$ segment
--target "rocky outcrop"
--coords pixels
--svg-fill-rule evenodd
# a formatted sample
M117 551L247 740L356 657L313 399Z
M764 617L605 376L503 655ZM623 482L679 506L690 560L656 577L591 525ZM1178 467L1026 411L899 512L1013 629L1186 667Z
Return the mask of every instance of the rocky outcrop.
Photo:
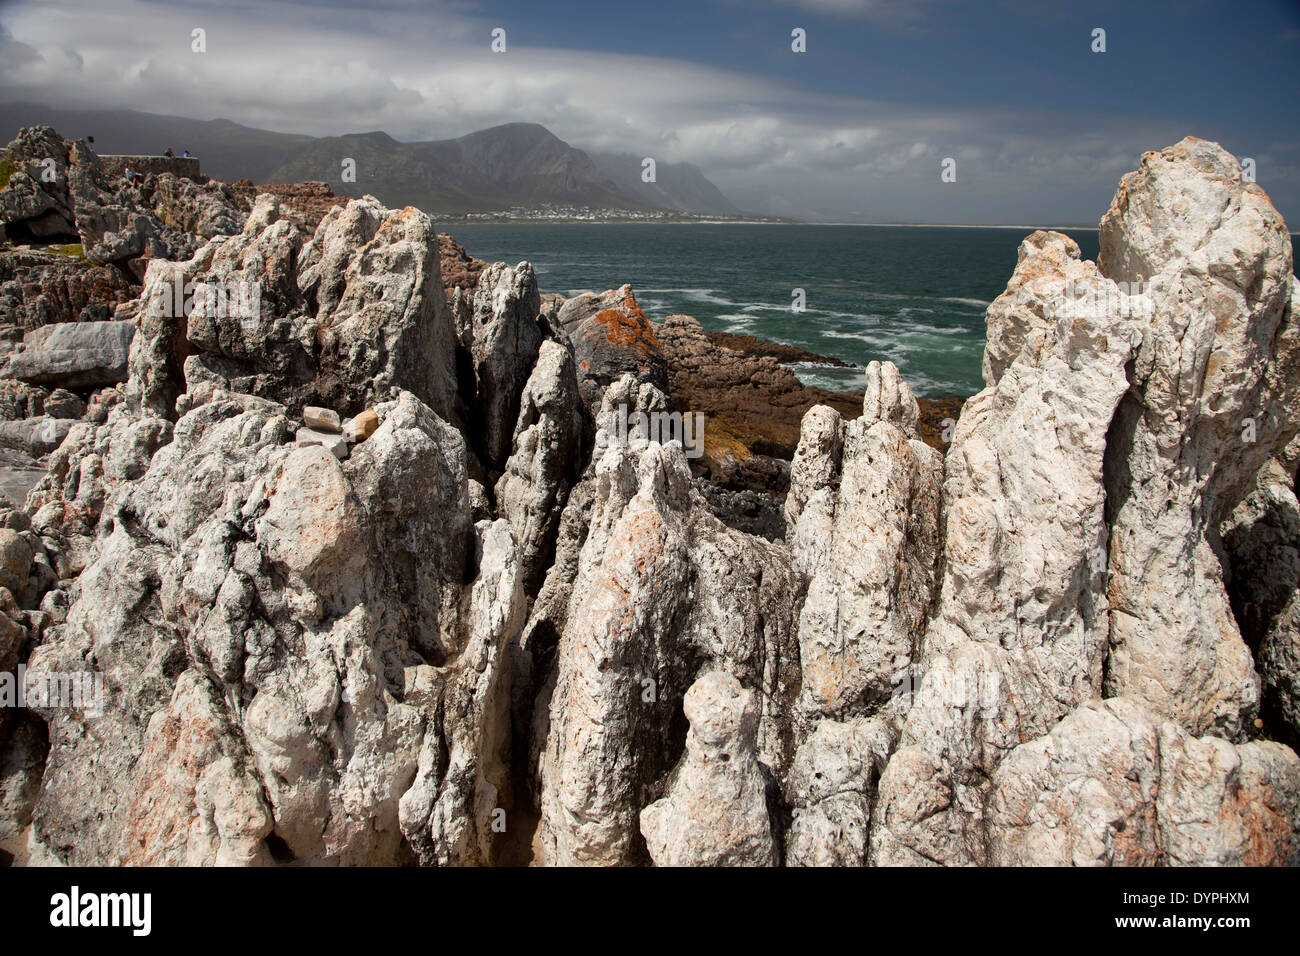
M95 266L74 256L31 250L13 250L0 255L0 337L11 343L21 341L24 333L42 326L66 322L111 320L117 308L139 293L119 272L109 267Z
M583 449L584 421L572 353L561 344L549 340L541 343L537 361L524 389L511 444L513 451L494 490L500 513L519 535L526 588L531 595L539 590L552 556L561 515L569 492L578 478Z
M793 614L801 587L781 547L721 525L695 490L682 448L633 438L629 443L611 443L595 463L586 534L571 571L558 561L552 575L572 575L567 610L553 626L557 635L554 677L538 702L549 706L537 725L546 742L539 761L542 857L550 864L626 864L646 859L638 824L639 811L658 797L684 746L683 694L706 669L724 670L758 695L757 757L776 773L784 772L792 755L793 734L790 719L798 689L798 661ZM664 407L666 398L627 376L612 385L603 399L602 422L621 408ZM568 508L584 508L576 491Z
M1300 821L1300 759L1288 748L1268 741L1235 747L1221 738L1194 739L1172 721L1157 725L1140 705L1122 698L1086 703L1044 736L1016 747L993 773L988 799L989 862L994 865L1073 866L1120 865L1240 866L1295 865L1299 858L1290 838Z
M938 576L942 456L919 440L917 403L892 362L869 364L864 413L846 424L832 408L816 405L805 417L801 442L794 458L790 491L785 504L788 526L786 537L798 567L808 578L807 593L798 618L802 680L801 710L809 715L842 718L873 710L892 696L899 675L912 664L932 604Z
M470 354L473 365L474 391L472 407L482 432L482 451L484 463L495 470L502 467L510 453L511 441L519 415L522 387L537 358L544 334L538 323L540 300L536 277L530 264L524 262L512 269L500 263L488 267L480 276L473 300L469 326L461 330L460 344Z
M1300 423L1300 409L1293 392L1300 370L1300 321L1289 234L1262 189L1243 178L1238 161L1216 144L1190 138L1160 153L1145 153L1139 170L1126 176L1101 223L1099 269L1113 281L1145 282L1153 305L1108 447L1106 489L1111 520L1109 600L1111 659L1106 693L1140 700L1155 713L1175 720L1192 733L1237 734L1258 708L1258 686L1249 650L1242 641L1224 588L1216 529L1245 494L1272 451L1290 441Z
M943 578L938 604L926 634L924 652L908 674L915 687L899 744L882 777L871 856L876 863L986 863L982 811L984 781L1011 747L1043 734L1080 703L1100 694L1108 626L1104 558L1107 536L1103 466L1111 420L1128 384L1125 373L1137 336L1118 315L1058 315L1038 308L1044 283L1061 289L1070 283L1111 288L1092 263L1080 262L1077 245L1064 236L1039 232L1022 242L1016 273L1003 296L989 308L990 340L1019 342L1007 364L987 364L988 386L966 404L945 463L944 498L945 533Z
M1026 846L1056 862L1165 862L1192 855L1156 838L1155 789L1114 796L1092 818L1047 795L1057 784L1041 776L1017 784L1060 816L1020 843L1015 828L1035 813L1004 789L1038 761L1046 734L1061 743L1080 732L1085 748L1101 744L1092 716L1102 695L1129 695L1152 725L1165 719L1177 734L1238 733L1256 692L1249 653L1237 634L1208 532L1244 492L1240 467L1252 478L1261 458L1295 432L1271 402L1276 391L1268 363L1290 364L1283 289L1291 288L1290 261L1273 242L1275 213L1215 146L1187 141L1161 155L1147 154L1142 172L1125 180L1103 226L1103 265L1080 262L1072 241L1050 233L1029 237L1007 293L990 307L985 391L966 404L945 468L946 569L938 611L927 635L923 673L899 743L881 779L871 858L876 862L1026 862ZM1047 764L1061 781L1110 779L1110 757L1061 752ZM1250 823L1266 847L1259 859L1287 859L1292 827L1284 806L1279 829L1272 809ZM1211 814L1199 837L1211 858L1233 859L1232 832L1241 820L1228 812ZM1270 420L1258 450L1229 452L1229 426L1253 414ZM1155 308L1135 308L1130 300L1139 271L1162 280L1139 294L1152 296ZM1284 793L1295 786L1286 760L1268 764L1279 777L1260 786ZM1115 773L1141 778L1126 749L1116 755ZM1182 356L1196 357L1198 375L1175 372ZM1174 227L1160 218L1171 212L1202 218ZM1263 234L1252 239L1233 235L1249 221ZM1234 760L1232 744L1207 743L1224 750L1224 767ZM1075 298L1101 306L1068 307ZM1079 770L1056 769L1070 759Z
M267 862L287 854L306 862L393 862L409 847L421 860L448 862L491 861L491 809L499 804L505 703L499 659L522 619L523 599L513 537L503 523L471 526L465 487L465 449L459 435L408 392L378 408L381 427L342 464L322 448L288 446L289 424L281 408L234 395L209 401L180 418L172 441L155 455L147 472L114 496L101 553L81 575L63 634L34 653L31 668L69 669L91 652L106 675L109 702L100 716L49 710L53 747L34 824L37 841L70 862ZM105 752L99 739L121 741Z
M240 231L247 211L224 183L200 182L166 173L146 176L142 183L127 184L117 165L102 163L85 141L66 141L47 126L24 129L5 149L3 163L9 173L0 193L0 223L10 235L48 241L58 239L80 242L87 260L96 265L113 264L138 279L144 272L144 258L187 259L203 239Z
M21 130L16 138L6 146L1 159L6 179L0 188L0 222L10 234L27 234L35 238L74 240L78 233L73 201L68 188L68 170L73 158L71 144L48 127L34 127Z
M246 210L251 209L259 195L272 195L278 200L285 215L302 231L313 233L325 216L335 208L346 205L348 198L335 196L329 184L321 181L296 183L254 185L250 180L242 179L229 185L236 200Z
M439 254L444 293L456 319L458 329L463 327L462 311L453 304L462 301L467 309L477 286L480 275L487 265L484 260L471 256L453 237L445 233L438 233Z
M541 295L531 265L440 265L441 239L426 216L365 198L330 208L314 229L270 194L257 198L236 233L193 238L192 257L149 260L141 296L116 312L133 320L126 383L70 391L16 381L0 390L0 439L62 429L57 448L23 444L49 467L21 510L0 505L0 669L101 678L103 695L0 713L0 845L32 862L175 864L923 865L1282 865L1300 863L1300 760L1294 752L1300 534L1296 288L1285 230L1266 198L1216 145L1190 140L1155 155L1123 182L1103 226L1101 263L1085 262L1072 239L1043 231L1026 237L1006 292L989 307L984 389L961 410L945 457L926 440L935 423L890 362L868 365L864 393L820 404L774 356L719 347L687 316L652 324L627 288L568 300ZM705 445L744 448L730 482L789 443L785 501L694 474L686 443L632 424L686 410L705 413ZM225 190L153 183L176 203L216 229ZM257 308L233 312L205 294L176 306L190 286L255 287ZM93 162L68 148L69 178L93 177ZM33 337L92 335L84 321Z
M744 353L715 345L695 318L674 314L654 329L668 366L668 389L679 412L704 412L706 420L701 468L713 481L728 487L784 492L789 479L787 465L798 443L801 416L815 404L828 404L849 419L860 413L860 403L854 395L841 396L803 386L793 372L772 356Z
M686 693L682 706L690 727L686 740L686 753L672 777L667 795L641 811L640 824L651 857L658 866L772 866L779 860L766 804L766 781L756 754L757 715L753 694L727 673L710 672L699 678Z
M655 329L636 301L629 284L617 289L597 294L585 293L565 301L558 310L557 320L574 344L581 396L589 409L599 408L605 389L624 374L631 374L640 382L651 384L661 392L668 392L668 367Z
M205 245L190 261L151 263L142 294L140 328L131 350L131 400L155 415L174 417L176 399L200 381L284 402L294 410L313 403L351 415L390 396L398 388L408 389L443 415L451 415L455 404L454 332L440 286L435 236L429 217L411 208L398 212L385 209L372 199L357 200L327 216L307 243L271 196L260 198L240 235L219 238Z
M1300 740L1300 504L1295 493L1294 456L1290 453L1300 443L1294 442L1282 455L1269 460L1257 475L1254 488L1218 529L1229 559L1228 591L1233 613L1248 647L1252 650L1261 678L1261 712L1293 744Z
M149 202L164 226L208 240L219 235L235 235L242 231L250 207L245 207L228 184L215 181L200 183L167 172L147 180L144 187Z

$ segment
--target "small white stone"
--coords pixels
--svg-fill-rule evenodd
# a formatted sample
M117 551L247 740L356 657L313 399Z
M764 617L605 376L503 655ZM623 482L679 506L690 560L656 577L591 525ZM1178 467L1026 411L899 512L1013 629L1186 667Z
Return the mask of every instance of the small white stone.
M307 427L297 429L295 439L299 444L324 446L340 459L345 459L348 455L348 443L341 435L323 432Z

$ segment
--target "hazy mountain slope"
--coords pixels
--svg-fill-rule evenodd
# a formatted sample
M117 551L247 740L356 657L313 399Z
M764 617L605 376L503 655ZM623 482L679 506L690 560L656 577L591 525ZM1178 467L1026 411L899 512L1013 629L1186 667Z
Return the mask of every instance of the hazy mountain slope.
M382 132L317 139L271 175L278 181L324 180L345 196L373 193L389 205L415 205L435 213L487 211L515 206L548 203L605 208L643 209L662 208L626 190L620 190L585 153L568 145L538 124L513 123L487 129L452 140L400 144ZM345 184L341 177L343 159L356 159L357 182Z
M642 181L642 157L631 154L590 153L591 158L604 174L624 189L632 192L643 202L675 211L738 217L742 213L697 167L689 163L656 163L656 182L648 183Z

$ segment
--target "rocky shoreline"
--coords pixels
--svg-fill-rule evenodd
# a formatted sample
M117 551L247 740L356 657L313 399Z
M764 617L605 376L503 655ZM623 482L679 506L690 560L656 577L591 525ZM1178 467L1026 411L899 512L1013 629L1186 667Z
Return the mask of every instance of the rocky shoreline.
M112 179L87 145L35 127L5 150L0 215L10 247L0 254L0 338L11 346L0 380L0 675L26 673L26 706L0 706L0 858L35 865L494 865L1289 864L1300 862L1300 503L1300 301L1287 229L1263 192L1218 145L1191 138L1141 160L1104 215L1097 264L1057 232L1027 236L1006 291L988 309L983 391L967 400L918 401L892 363L870 363L860 394L805 388L787 364L824 358L703 329L691 316L647 317L630 286L567 299L540 291L532 265L477 261L419 210L331 197L318 183L259 187L149 174L137 188ZM69 674L97 691L73 703L45 692ZM1149 310L1120 289L1149 284Z

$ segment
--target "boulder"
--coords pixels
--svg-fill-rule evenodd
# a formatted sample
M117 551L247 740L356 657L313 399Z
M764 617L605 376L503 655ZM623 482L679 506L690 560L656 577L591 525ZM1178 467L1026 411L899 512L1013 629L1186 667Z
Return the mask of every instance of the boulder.
M574 344L581 397L591 411L599 408L605 389L624 374L632 374L637 381L650 384L662 392L669 392L668 368L654 327L636 301L630 285L625 285L616 290L608 290L599 294L587 293L566 300L558 311L557 320Z
M348 453L348 443L345 437L338 433L321 431L308 427L298 428L295 434L295 440L299 445L322 446L340 459L346 458Z
M90 387L117 384L126 380L129 354L135 328L133 322L97 321L43 326L25 334L23 349L11 356L3 374L27 383L56 385L67 388Z
M348 441L353 443L364 441L371 436L380 423L374 409L367 409L343 423L341 429L343 434Z
M41 458L59 448L70 431L73 424L72 420L43 415L39 417L15 421L0 422L0 447L24 453L34 458Z

